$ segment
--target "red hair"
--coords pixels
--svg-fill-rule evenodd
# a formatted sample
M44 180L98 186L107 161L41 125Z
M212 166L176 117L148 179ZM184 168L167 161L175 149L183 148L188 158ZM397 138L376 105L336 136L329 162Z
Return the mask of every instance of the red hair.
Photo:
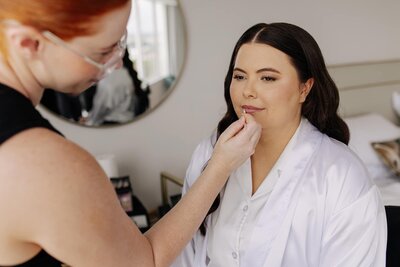
M48 30L65 40L68 40L78 36L87 35L91 34L95 32L91 24L96 18L108 12L123 6L131 0L28 0L0 0L0 20L15 20L24 25L31 26L41 31ZM0 53L6 56L6 47L2 30L0 29Z

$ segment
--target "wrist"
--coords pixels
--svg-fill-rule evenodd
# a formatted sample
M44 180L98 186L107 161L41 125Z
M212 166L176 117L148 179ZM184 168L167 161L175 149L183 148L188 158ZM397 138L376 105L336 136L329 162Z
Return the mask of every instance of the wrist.
M211 158L208 163L206 168L204 171L210 172L214 174L214 175L218 177L218 179L222 179L225 181L226 181L232 171L227 164L222 163L222 162L217 160L213 158Z

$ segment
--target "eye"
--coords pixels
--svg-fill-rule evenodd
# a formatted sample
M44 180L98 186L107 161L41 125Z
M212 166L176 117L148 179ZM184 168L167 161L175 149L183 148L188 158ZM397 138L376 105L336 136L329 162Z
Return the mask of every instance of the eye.
M234 79L238 81L243 80L245 79L244 75L236 74L233 76L233 80Z
M262 75L261 80L266 81L276 81L276 78L275 78L271 76L263 76Z

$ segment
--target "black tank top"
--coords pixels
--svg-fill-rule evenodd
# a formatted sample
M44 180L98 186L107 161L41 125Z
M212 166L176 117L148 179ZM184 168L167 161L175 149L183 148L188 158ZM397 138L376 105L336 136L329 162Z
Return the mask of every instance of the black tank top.
M47 120L43 118L33 105L30 100L15 90L0 83L0 145L14 135L28 129L37 127L46 128L55 132L61 135ZM43 250L41 250L36 256L24 263L16 266L21 267L59 267L63 265L60 262L52 257Z

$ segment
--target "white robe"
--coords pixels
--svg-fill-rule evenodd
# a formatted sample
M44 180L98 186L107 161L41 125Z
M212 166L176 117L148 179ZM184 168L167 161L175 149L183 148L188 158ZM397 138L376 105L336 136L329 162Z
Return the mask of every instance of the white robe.
M93 106L86 123L87 125L96 126L102 125L104 121L119 123L124 123L134 119L134 109L137 102L137 97L134 92L135 89L132 78L127 69L123 67L124 68L117 69L98 82L96 93L93 100Z
M228 250L223 246L218 246L218 239L212 238L216 230L224 226L231 227L229 217L233 223L237 219L235 213L227 214L220 208L236 205L235 199L240 198L234 184L237 178L251 179L251 168L248 160L232 174L221 194L221 203L218 209L207 218L207 233L204 237L198 231L182 253L176 260L172 266L176 267L235 266L261 267L344 266L354 267L359 266L371 266L376 267L385 266L387 233L385 212L378 189L371 181L364 166L358 158L347 146L321 133L304 118L300 126L270 173L279 169L279 174L271 189L263 185L270 177L263 182L259 189L269 191L265 202L255 216L256 220L245 221L244 234L249 233L239 250L231 254L233 259L218 265L213 264L213 257ZM187 191L201 173L202 169L212 154L215 135L197 146L187 171L183 193ZM221 240L220 244L226 244L227 240Z

